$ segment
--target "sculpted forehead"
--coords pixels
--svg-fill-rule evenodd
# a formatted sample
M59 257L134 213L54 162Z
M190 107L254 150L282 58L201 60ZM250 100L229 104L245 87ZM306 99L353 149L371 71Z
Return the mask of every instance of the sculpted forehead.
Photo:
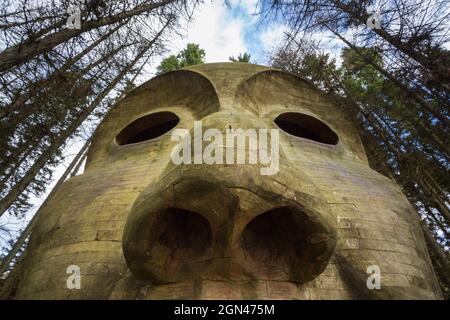
M320 120L335 132L339 138L339 143L335 148L342 154L346 154L358 160L366 161L366 156L357 132L342 112L338 111L330 100L306 81L295 76L267 67L244 63L215 63L191 66L179 71L167 73L154 78L134 90L115 106L96 132L88 157L88 165L97 160L105 158L118 148L116 138L123 129L133 122L151 114L170 111L180 119L177 127L190 129L194 120L200 120L214 113L221 112L232 115L246 114L266 121L269 127L277 128L273 122L281 113L296 112ZM138 147L144 152L146 148L142 146Z

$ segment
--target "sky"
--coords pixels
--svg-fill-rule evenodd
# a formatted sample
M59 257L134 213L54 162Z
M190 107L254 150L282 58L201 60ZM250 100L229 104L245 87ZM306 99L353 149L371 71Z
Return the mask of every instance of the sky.
M204 4L197 8L190 22L182 23L179 32L181 36L173 38L166 54L154 59L149 67L139 80L146 80L156 74L156 68L164 57L177 53L186 47L187 43L196 43L206 51L206 63L221 62L229 62L230 55L236 57L240 54L246 52L251 53L251 63L267 65L269 54L275 50L281 43L283 36L289 29L286 25L272 21L269 28L260 18L257 14L259 10L257 4L259 0L229 0L230 7L225 6L224 1L216 1L206 0ZM317 33L312 36L317 40L321 40L322 47L330 53L332 57L336 59L339 66L340 62L340 54L341 43L330 34L322 33Z
M229 0L230 7L226 6L223 1L207 1L196 10L192 18L192 22L182 24L180 32L182 36L174 39L169 47L169 51L167 55L175 54L185 48L188 43L197 43L206 53L206 63L219 62L228 62L230 56L237 56L241 53L248 52L252 55L251 63L267 64L267 54L271 51L278 42L283 33L287 28L283 25L272 25L269 30L265 25L260 23L260 18L254 14L257 12L257 0ZM160 59L155 59L154 68L159 64Z

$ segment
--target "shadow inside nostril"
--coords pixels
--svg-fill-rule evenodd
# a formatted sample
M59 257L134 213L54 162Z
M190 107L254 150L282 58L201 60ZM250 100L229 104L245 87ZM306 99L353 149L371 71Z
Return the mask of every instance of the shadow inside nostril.
M243 255L240 261L247 271L262 279L287 280L302 283L312 280L324 270L334 249L335 241L334 231L320 218L317 212L306 212L301 206L291 205L272 209L256 216L246 225L241 234L240 245Z
M249 222L245 228L242 235L242 246L251 257L255 260L264 261L282 258L288 258L298 254L302 249L303 228L288 207L282 207L271 210L259 215Z
M200 214L192 211L176 208L168 208L162 218L162 221L155 226L155 232L160 232L159 243L163 246L167 248L173 253L180 250L189 250L189 254L198 256L203 254L211 245L212 241L212 234L210 225L207 219Z
M140 211L144 218L133 222L136 228L129 227L125 229L124 254L129 267L134 275L139 279L159 283L166 283L197 278L210 263L210 256L213 239L213 233L209 220L197 212L179 208L162 206L155 208L149 213L148 209ZM145 218L150 215L151 219Z

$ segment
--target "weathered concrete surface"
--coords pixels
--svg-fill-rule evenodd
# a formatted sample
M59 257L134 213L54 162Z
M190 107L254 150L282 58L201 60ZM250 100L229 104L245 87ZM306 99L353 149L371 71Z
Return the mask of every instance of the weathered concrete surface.
M12 277L18 281L14 298L21 299L235 299L246 298L269 299L410 299L435 299L441 297L415 212L396 184L370 168L357 132L327 97L322 95L305 81L288 74L261 66L237 63L221 63L200 65L156 77L138 88L115 106L95 134L84 174L72 178L61 187L41 214L22 265ZM171 111L180 118L177 128L192 128L194 120L203 120L204 126L214 128L276 128L274 119L284 112L298 112L312 116L328 125L339 137L338 145L328 145L280 132L280 171L274 176L261 176L256 165L175 165L169 161L175 143L171 141L169 132L155 139L128 145L117 145L115 137L129 124L140 117L160 111ZM81 269L81 290L69 290L66 285L68 265L78 265ZM367 268L377 264L381 271L381 290L367 290ZM264 219L254 220L265 212L270 212ZM180 216L193 219L179 221Z

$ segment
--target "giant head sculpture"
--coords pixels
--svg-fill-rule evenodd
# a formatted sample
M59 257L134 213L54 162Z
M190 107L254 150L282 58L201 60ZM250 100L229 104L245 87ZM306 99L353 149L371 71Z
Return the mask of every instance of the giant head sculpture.
M202 64L158 76L132 91L113 108L94 135L84 173L66 181L42 210L21 265L12 276L16 278L15 298L148 299L302 299L439 298L440 294L416 214L396 184L370 168L358 134L344 114L334 106L331 100L305 81L295 76L265 67L240 63ZM67 283L69 266L79 267L81 277L80 289L69 289ZM273 134L255 136L259 143L251 143L249 132ZM230 145L224 134L228 131L236 133ZM187 129L174 140L174 131ZM205 160L203 156L208 153L215 161ZM179 149L181 141L190 149ZM177 164L174 158L186 160Z

